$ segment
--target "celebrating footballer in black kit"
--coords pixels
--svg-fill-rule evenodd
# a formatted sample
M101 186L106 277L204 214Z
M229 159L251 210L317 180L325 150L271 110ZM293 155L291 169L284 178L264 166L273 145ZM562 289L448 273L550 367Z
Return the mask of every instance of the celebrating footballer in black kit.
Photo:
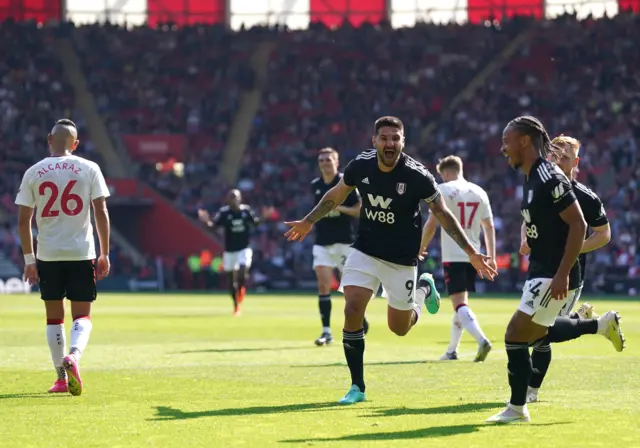
M416 280L421 233L420 201L425 200L443 228L465 251L481 276L492 278L497 272L487 264L488 257L478 253L466 237L459 223L444 202L433 177L421 163L403 153L404 143L404 126L396 117L382 117L375 122L372 142L375 148L363 152L346 167L343 178L327 192L317 206L303 220L284 223L291 227L285 234L290 241L304 239L315 223L342 203L356 187L363 198L356 239L345 265L341 283L345 296L345 321L343 333L344 352L351 375L351 386L348 392L339 402L343 404L352 404L365 400L365 390L363 360L365 346L363 322L367 304L381 284L388 302L388 324L391 331L400 336L406 335L419 318L424 302L438 295L429 273Z
M332 305L331 298L331 286L334 268L342 271L354 239L354 220L360 215L361 201L356 189L348 195L343 203L330 212L316 224L315 241L313 248L313 266L318 282L319 307L322 323L322 332L319 338L314 341L316 345L321 346L333 343L333 338L330 323ZM327 192L340 182L343 176L338 170L339 160L338 152L332 148L322 148L318 154L318 165L322 176L311 181L311 189L317 205ZM368 325L365 319L365 332Z
M559 150L551 141L542 123L534 117L524 116L512 120L503 131L503 154L507 157L512 168L519 169L525 174L521 207L521 214L525 222L527 242L531 250L529 261L528 279L525 283L520 305L508 324L505 336L505 344L508 357L508 376L512 395L506 409L488 419L488 422L506 423L519 421L528 422L530 418L526 405L527 390L533 371L529 346L543 344L549 328L553 326L557 316L567 301L572 299L581 285L579 257L586 230L586 223L569 181L559 168L548 159L559 157Z
M199 218L209 227L224 228L224 242L223 265L228 275L229 286L234 305L234 311L236 315L240 315L240 306L244 299L246 292L245 284L248 271L251 266L253 253L250 247L250 238L252 230L260 221L249 205L243 204L240 190L234 189L229 192L228 199L228 205L222 207L212 219L206 210L198 210Z
M579 160L580 142L574 138L562 135L551 141L559 150L557 165L571 181L572 189L583 213L587 226L592 230L591 235L587 233L579 256L581 285L571 299L566 302L544 340L534 347L531 355L533 371L527 393L527 403L538 401L538 393L551 361L551 342L562 342L574 339L587 334L599 334L611 341L617 351L621 352L624 348L624 337L620 328L620 317L616 311L610 311L599 317L594 313L592 304L584 303L576 312L572 311L580 297L585 278L587 253L606 245L610 239L610 227L603 203L595 193L575 179ZM531 252L526 239L526 227L523 222L522 231L522 240L520 252L526 256Z

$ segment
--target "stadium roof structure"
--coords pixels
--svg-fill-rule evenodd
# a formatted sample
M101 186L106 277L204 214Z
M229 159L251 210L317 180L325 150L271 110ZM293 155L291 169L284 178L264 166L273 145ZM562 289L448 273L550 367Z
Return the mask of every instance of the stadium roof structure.
M17 20L34 19L39 22L70 20L78 24L108 22L131 26L146 24L153 27L170 22L177 25L223 23L234 29L259 25L285 25L291 29L305 29L310 23L321 22L330 27L338 26L347 21L356 27L366 22L377 23L387 19L393 27L408 27L420 22L445 23L488 22L516 15L533 16L537 18L552 18L567 13L576 13L578 18L612 16L623 10L640 11L640 0L17 0L8 2L0 2L0 14L3 18L12 17Z

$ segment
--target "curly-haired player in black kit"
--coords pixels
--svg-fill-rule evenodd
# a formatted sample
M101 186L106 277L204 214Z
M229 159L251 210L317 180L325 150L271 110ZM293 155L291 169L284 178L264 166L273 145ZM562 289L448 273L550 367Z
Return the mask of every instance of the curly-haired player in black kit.
M582 283L574 296L560 311L559 315L544 341L534 347L531 355L533 370L527 394L527 403L538 401L538 393L551 362L551 342L562 342L575 339L586 334L599 334L611 341L616 351L621 352L624 348L624 339L620 327L620 315L614 311L609 311L599 318L595 313L593 305L585 302L576 312L572 312L580 298L585 278L587 254L609 243L611 233L609 223L604 206L597 194L576 180L579 158L580 142L572 137L562 135L553 139L552 143L560 149L559 159L554 161L570 180L572 187L591 233L586 235L579 258ZM522 240L520 252L526 256L530 253L526 235L526 224L522 224Z
M521 170L525 174L521 212L526 227L525 231L528 245L531 249L529 269L520 304L508 325L505 336L505 342L508 359L508 376L512 395L506 409L488 419L488 422L504 423L521 421L528 422L530 418L526 405L527 392L533 369L529 346L539 346L549 339L554 339L571 328L561 324L553 328L556 318L562 309L579 291L581 284L579 256L581 252L587 227L584 217L569 180L551 159L558 160L561 156L561 149L552 143L542 123L534 117L524 116L512 120L503 131L503 154L507 157L512 168Z

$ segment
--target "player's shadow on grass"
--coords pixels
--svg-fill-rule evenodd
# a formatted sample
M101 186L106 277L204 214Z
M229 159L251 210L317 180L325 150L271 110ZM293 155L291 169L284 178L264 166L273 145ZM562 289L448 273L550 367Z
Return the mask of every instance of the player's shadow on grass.
M7 399L26 398L24 399L41 398L49 398L53 396L58 396L62 394L37 393L16 393L14 394L0 394L0 400Z
M427 364L429 363L441 363L444 361L432 360L410 360L408 361L396 361L374 362L368 362L364 364L367 366L382 366L405 365ZM290 367L295 368L311 368L334 367L345 367L347 366L346 362L336 362L338 363L322 364L309 364L299 365L301 364L290 365Z
M406 415L427 415L450 414L455 414L480 411L492 409L503 408L504 406L504 402L487 402L485 403L469 403L457 405L446 406L426 408L408 408L404 407L400 408L382 409L374 409L372 414L362 416L367 418L376 417L390 417Z
M193 350L177 352L171 354L181 354L204 353L222 353L245 352L275 351L292 350L305 350L312 349L317 350L317 347L313 346L287 346L283 347L267 347L245 348L229 348L211 349Z
M236 416L261 415L268 414L278 414L294 412L313 412L319 410L327 410L327 409L340 406L337 402L322 402L318 403L296 404L276 406L261 406L241 408L231 408L203 411L189 412L174 408L162 406L156 406L157 416L150 420L159 421L183 420L207 417Z
M425 428L415 430L392 432L380 432L356 434L332 438L318 438L296 439L280 440L281 443L302 444L317 442L332 442L351 441L356 442L390 440L401 440L452 436L477 432L482 428L494 429L504 425L486 424L467 424L465 425L459 425L441 426ZM538 424L527 424L527 426L548 426L560 424L566 424L569 422L556 422L558 423Z

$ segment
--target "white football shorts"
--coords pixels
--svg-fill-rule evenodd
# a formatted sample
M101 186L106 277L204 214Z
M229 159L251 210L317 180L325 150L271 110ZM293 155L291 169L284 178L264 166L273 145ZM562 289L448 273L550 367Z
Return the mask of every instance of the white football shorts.
M226 272L231 272L239 269L240 266L246 266L247 268L251 268L253 252L251 248L246 248L239 251L229 252L223 252L223 267Z
M551 295L550 287L552 280L551 278L535 278L526 281L523 288L523 292L520 304L517 309L528 315L532 316L532 321L537 324L542 326L549 327L554 325L556 317L559 316L563 308L574 301L579 296L580 288L568 291L568 295L562 300L555 300Z
M324 246L316 245L313 246L313 268L320 266L334 268L338 268L341 272L345 265L347 259L352 249L349 244L336 243L331 245Z
M558 315L560 317L568 317L571 313L576 307L578 303L582 293L583 289L583 284L577 290L576 288L575 293L573 296L569 295L567 300L565 306L563 306Z
M372 290L372 297L376 294L381 284L383 288L383 295L387 300L389 306L395 309L404 311L413 310L416 285L417 267L400 265L388 262L372 257L352 248L351 252L346 261L342 276L340 291L346 286L357 286Z

